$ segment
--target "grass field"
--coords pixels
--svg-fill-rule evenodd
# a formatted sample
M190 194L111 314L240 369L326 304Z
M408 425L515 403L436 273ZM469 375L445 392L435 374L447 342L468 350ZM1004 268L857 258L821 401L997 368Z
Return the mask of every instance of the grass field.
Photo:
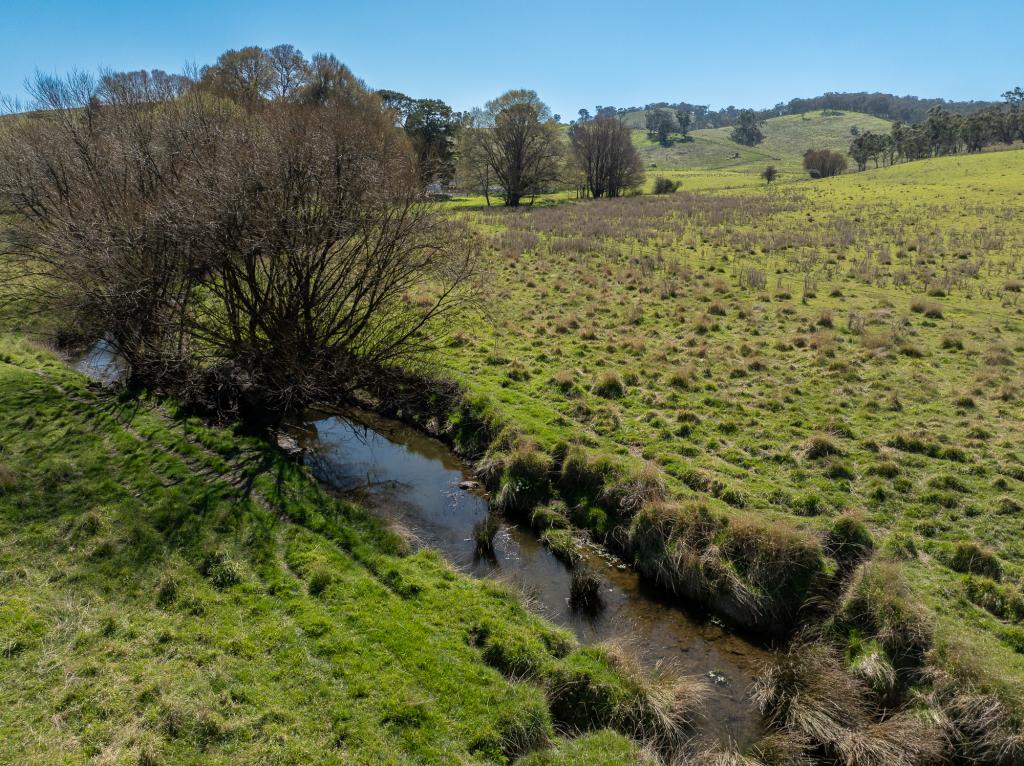
M870 115L850 112L828 115L815 112L802 115L791 115L769 119L763 124L764 142L752 147L740 145L730 140L731 128L704 129L692 131L686 141L676 139L666 146L649 138L644 130L633 130L633 141L649 173L656 174L664 170L730 171L747 174L760 173L768 164L773 164L784 174L783 179L794 176L803 177L802 160L805 150L828 148L846 154L851 140L851 127L888 134L890 122Z
M883 557L893 559L937 624L933 656L1010 700L1024 700L1024 449L1024 376L1024 228L1024 151L923 161L817 182L593 202L514 212L498 210L464 213L493 244L496 268L486 321L454 339L450 359L456 375L499 421L514 424L493 449L492 461L520 460L525 449L562 457L567 445L591 461L643 466L666 484L669 496L700 503L738 524L793 530L807 546L822 545L826 570L843 562L832 545L837 525L861 521ZM576 522L602 533L613 524L600 509L581 509Z
M773 121L769 139L742 163L715 165L721 132L694 138L704 155L678 155L669 173L683 182L677 194L577 202L564 192L531 209L482 208L475 197L451 205L488 243L492 269L481 318L454 335L442 361L469 393L441 430L478 463L498 509L575 524L622 552L652 581L752 629L772 631L816 619L819 643L758 688L765 713L844 695L855 702L828 708L814 736L774 717L774 734L752 745L745 763L795 763L809 752L852 763L929 763L929 748L979 762L1016 762L1024 737L992 712L988 694L1024 721L1024 227L1024 150L943 158L811 182L790 171L808 141L846 140L852 115L844 117ZM612 648L580 648L571 636L527 612L513 589L459 576L431 552L414 553L357 507L327 495L307 474L258 440L185 417L171 405L99 392L52 354L18 337L25 321L3 316L0 326L0 520L0 763L64 763L629 764L680 744L700 687L670 674L652 680ZM788 174L767 190L754 173L770 160ZM796 760L770 759L773 746Z
M181 417L169 407L99 393L49 353L6 334L0 340L0 579L0 762L7 764L158 764L203 763L294 764L440 764L505 763L525 754L528 764L635 763L640 756L631 741L600 726L612 722L631 733L646 720L638 708L652 690L603 649L578 649L570 635L526 613L512 589L458 575L430 552L402 556L402 543L353 506L332 499L301 469L256 440ZM568 741L555 736L557 731L596 730Z

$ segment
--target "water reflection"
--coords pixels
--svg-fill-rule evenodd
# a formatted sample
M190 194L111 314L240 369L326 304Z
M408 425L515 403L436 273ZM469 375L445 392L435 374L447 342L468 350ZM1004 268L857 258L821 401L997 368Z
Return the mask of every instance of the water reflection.
M641 659L651 665L665 659L677 663L685 673L709 677L715 688L708 705L706 730L718 737L746 743L758 733L758 717L747 699L747 689L754 674L769 657L769 652L733 633L705 615L686 613L644 584L634 572L588 549L585 563L601 577L604 610L585 615L569 607L570 570L541 545L530 529L504 522L495 538L495 554L491 559L476 556L472 528L490 512L484 495L458 487L467 477L466 467L442 443L406 426L367 413L359 415L359 424L326 413L310 412L294 425L301 444L309 450L307 460L317 477L342 492L355 493L376 513L409 532L417 544L434 547L459 568L480 577L497 577L515 583L531 597L539 611L554 622L569 627L585 644L610 639L628 642Z

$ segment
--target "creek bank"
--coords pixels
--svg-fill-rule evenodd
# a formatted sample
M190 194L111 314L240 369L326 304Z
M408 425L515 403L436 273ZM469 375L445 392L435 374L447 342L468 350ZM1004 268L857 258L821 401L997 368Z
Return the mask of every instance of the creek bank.
M761 733L760 717L748 699L748 688L755 675L772 659L772 652L729 630L711 615L685 612L600 545L580 544L576 570L543 545L530 527L505 517L495 531L492 556L477 555L473 527L492 514L485 491L470 475L468 467L440 441L415 428L369 412L347 412L345 417L313 409L292 420L290 433L306 452L307 463L318 479L350 496L403 532L418 547L433 547L458 568L479 577L495 578L513 583L542 615L572 630L583 644L607 642L624 645L646 668L673 667L685 675L704 678L713 688L704 705L704 732L720 741L749 742ZM582 567L598 576L602 610L575 610L570 602L573 572Z
M416 427L444 442L475 468L478 477L504 511L525 522L535 507L561 497L570 509L571 525L585 530L667 594L709 610L740 629L783 640L819 616L821 605L834 601L841 589L841 573L816 533L766 521L744 511L713 512L701 506L672 504L662 478L651 476L643 463L605 456L578 444L558 443L543 450L499 414L490 399L468 393L455 381L391 376L386 387L369 394L362 404L368 409Z

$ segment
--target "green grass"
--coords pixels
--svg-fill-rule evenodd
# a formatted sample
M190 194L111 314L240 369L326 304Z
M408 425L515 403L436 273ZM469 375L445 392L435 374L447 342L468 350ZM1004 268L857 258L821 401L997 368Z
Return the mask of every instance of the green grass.
M49 353L6 334L0 340L0 570L0 763L142 763L406 764L503 763L533 752L531 763L594 763L598 753L629 763L635 746L609 730L573 742L556 737L554 680L576 673L582 661L597 678L618 678L611 662L592 649L578 650L572 637L526 612L512 589L456 574L432 552L404 555L402 543L358 508L330 497L308 475L257 440L182 417L172 407L143 400L122 401L98 392ZM587 721L596 729L629 717L615 704L605 717ZM500 661L517 645L531 675Z
M754 147L741 146L730 139L732 128L703 129L692 131L687 140L674 140L667 147L649 138L644 130L633 130L633 140L649 173L654 174L667 170L729 171L733 173L758 174L771 163L784 173L781 180L790 180L794 176L803 177L802 160L805 150L827 148L846 154L851 140L850 129L854 127L888 134L891 125L888 121L869 115L851 112L827 116L818 111L801 115L788 115L767 120L762 129L766 139Z
M861 519L881 550L905 549L909 540L918 554L902 563L919 597L971 647L989 680L1024 697L1021 627L968 600L964 575L951 567L958 543L975 542L998 557L1003 580L1017 586L1024 577L1024 517L1018 512L1024 489L1024 340L1024 229L1024 151L931 159L822 181L780 184L778 188L710 186L703 192L570 204L514 215L489 210L464 214L493 244L495 266L487 322L465 333L446 355L453 372L491 415L554 456L571 443L593 458L631 467L650 462L661 472L672 497L703 502L716 514L823 537L842 513ZM608 520L577 513L573 521L603 531ZM624 382L612 397L602 385L611 376Z

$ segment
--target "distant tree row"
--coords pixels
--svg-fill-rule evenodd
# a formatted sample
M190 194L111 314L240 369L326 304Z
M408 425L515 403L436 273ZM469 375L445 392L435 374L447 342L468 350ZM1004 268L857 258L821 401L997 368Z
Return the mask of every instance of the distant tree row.
M798 114L826 110L839 110L866 113L883 119L913 123L925 120L933 108L940 107L955 114L968 114L997 105L997 102L981 101L949 101L942 99L924 99L912 96L900 96L884 93L840 93L830 92L814 98L793 98L788 103L776 105L773 111L779 114Z
M659 111L674 112L685 109L691 116L690 129L733 127L739 124L745 112L752 111L762 120L785 115L818 112L854 111L873 115L883 119L913 123L925 120L932 108L941 107L951 112L964 115L997 106L999 102L987 101L949 101L942 99L927 99L910 96L900 96L884 93L840 93L831 92L812 98L795 98L766 109L746 109L730 105L718 110L712 110L708 106L682 102L656 102L645 105L618 109L613 111L624 117L632 113Z
M940 106L932 107L924 121L912 124L896 121L887 135L870 131L855 132L848 152L860 170L866 169L871 161L875 167L906 161L966 152L976 152L995 144L1011 144L1017 140L1024 140L1024 89L1018 87L1003 94L1004 104L984 108L969 114L958 114Z
M555 189L575 186L588 196L616 196L642 182L642 170L629 133L612 107L597 107L593 119L585 109L571 127L567 143L558 119L532 90L513 90L463 115L439 99L417 99L397 91L384 89L374 92L384 113L408 136L416 158L421 188L448 187L457 176L460 184L485 195L489 204L493 192L508 206L518 206L524 200ZM158 71L107 74L105 79L129 89L142 87L169 102L189 93L213 95L250 109L264 103L323 104L328 98L359 99L368 88L331 54L317 54L308 59L292 45L279 45L268 49L252 46L226 51L213 63L187 75L171 75ZM666 139L669 132L685 132L690 116L681 112L666 115L670 120L657 131Z

